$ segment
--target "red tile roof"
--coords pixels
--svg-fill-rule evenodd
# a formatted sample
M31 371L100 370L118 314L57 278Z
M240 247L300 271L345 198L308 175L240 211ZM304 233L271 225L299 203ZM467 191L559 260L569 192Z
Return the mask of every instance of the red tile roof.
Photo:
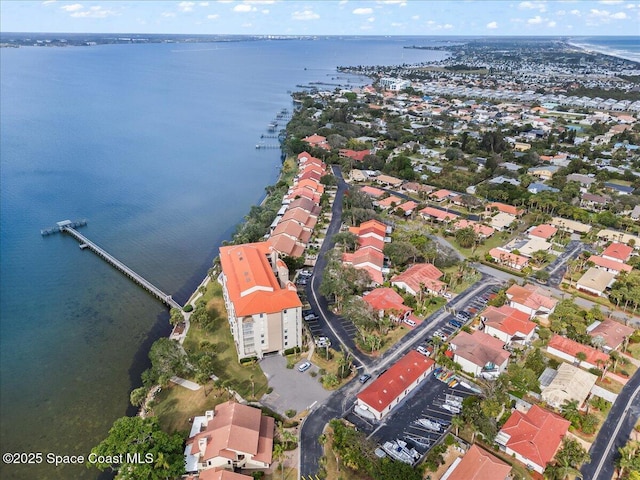
M512 336L519 332L526 335L530 333L536 328L536 324L529 320L529 316L524 312L518 310L507 305L504 305L498 308L490 305L481 315L484 319L485 325L489 325Z
M534 405L526 414L515 409L500 431L501 433L508 434L511 438L506 442L507 447L544 468L553 458L569 428L570 422L553 413Z
M505 480L509 475L512 467L490 453L474 444L465 454L460 462L447 478L450 480Z
M471 227L477 235L484 237L490 237L495 231L495 229L489 226L478 223L477 222L464 219L459 219L454 225L454 229L462 229L466 228Z
M443 276L443 272L433 265L429 263L424 263L420 264L415 264L410 267L404 272L395 276L391 280L392 283L405 283L409 288L415 292L419 292L421 289L421 285L423 285L431 290L437 291L442 290L445 284L438 280Z
M597 350L589 346L581 344L575 341L559 335L558 334L554 334L547 344L547 348L553 348L570 356L575 358L579 352L583 352L586 357L585 361L592 365L597 366L599 361L606 365L609 359L609 355L603 352Z
M441 189L436 191L429 194L430 197L434 197L438 199L442 199L447 197L453 193L453 192L450 191L445 189Z
M507 298L512 302L523 305L534 310L538 310L543 307L550 310L554 309L558 301L555 299L548 296L544 290L533 285L529 284L522 286L514 284L506 291Z
M414 210L418 205L419 204L413 201L408 201L398 206L398 208L402 209L403 211L408 212Z
M358 151L347 149L339 149L339 155L343 157L349 158L358 161L363 161L364 157L371 154L371 150L370 149Z
M592 262L597 266L605 268L603 269L613 270L619 272L623 271L627 272L631 271L633 267L625 263L619 261L613 260L596 255L592 255L587 261Z
M234 304L236 316L252 315L259 313L272 313L279 312L285 309L298 307L302 305L296 292L281 288L267 257L272 251L270 244L266 242L220 247L220 258L222 270L226 280L226 286L230 301Z
M403 314L411 311L411 308L405 305L402 296L401 296L391 288L376 288L369 293L363 296L363 300L368 304L376 311L392 312L396 314Z
M624 338L632 335L635 329L620 323L610 318L608 318L590 332L589 335L593 338L599 336L603 337L605 341L605 345L612 349L616 349L623 342Z
M398 206L402 201L399 197L392 195L384 199L378 201L378 205L382 207L390 207L394 205Z
M498 248L493 248L489 251L489 255L500 263L505 263L510 266L514 265L521 266L528 264L529 260L528 258L520 255L514 254L505 250Z
M516 216L521 214L522 210L518 209L517 207L499 202L493 202L486 205L485 210L489 211L495 208L496 209L501 212L511 214Z
M633 248L621 243L614 242L609 245L601 254L603 257L607 256L623 262L627 261L633 251Z
M293 257L301 257L305 249L305 246L301 244L293 238L285 233L275 235L271 235L267 241L273 248L273 249L281 254Z
M358 399L380 412L386 408L412 384L422 375L430 370L436 362L413 350L399 360L371 384L357 395Z
M458 215L450 212L446 212L442 210L432 207L426 207L418 212L424 216L430 216L435 218L440 221L449 221L458 218Z
M368 186L364 186L360 188L360 191L366 194L375 198L377 198L385 194L385 191L381 189L374 187Z
M541 238L546 239L550 238L557 233L557 228L547 224L542 224L537 226L529 232L529 235Z
M199 480L253 480L253 477L233 472L229 470L222 469L218 470L214 469L207 469L200 472L198 476Z
M301 139L309 144L309 145L321 148L326 150L330 150L331 148L327 142L326 137L314 134Z

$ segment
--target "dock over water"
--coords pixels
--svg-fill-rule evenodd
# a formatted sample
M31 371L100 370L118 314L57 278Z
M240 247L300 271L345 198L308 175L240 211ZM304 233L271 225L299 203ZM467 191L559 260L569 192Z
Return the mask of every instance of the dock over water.
M77 240L80 244L80 248L85 249L89 249L101 258L121 272L160 300L171 308L175 308L182 309L182 306L175 301L172 297L164 292L123 263L90 240L85 236L80 233L70 224L64 224L60 226L60 232L69 234ZM64 222L58 222L61 224Z

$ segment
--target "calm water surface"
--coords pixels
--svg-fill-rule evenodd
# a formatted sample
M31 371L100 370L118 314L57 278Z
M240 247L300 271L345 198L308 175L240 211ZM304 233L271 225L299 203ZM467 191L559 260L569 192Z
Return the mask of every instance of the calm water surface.
M262 201L265 186L275 181L279 166L279 151L253 148L281 108L291 108L289 90L312 81L330 81L337 65L410 63L445 57L442 52L401 49L416 39L335 40L316 41L245 42L214 44L165 44L71 48L0 49L1 102L0 115L0 235L0 429L2 452L51 452L63 455L86 455L105 435L114 420L127 413L129 391L138 385L150 343L169 332L165 307L69 237L58 235L42 238L38 232L60 220L87 218L90 224L82 232L182 303L205 275L217 248L252 205ZM1 465L1 479L45 479L96 478L99 472L81 467L11 466Z

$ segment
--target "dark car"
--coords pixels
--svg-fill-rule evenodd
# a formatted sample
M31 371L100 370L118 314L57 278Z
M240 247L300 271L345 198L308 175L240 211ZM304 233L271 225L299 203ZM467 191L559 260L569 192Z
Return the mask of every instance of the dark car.
M369 374L363 374L363 375L359 377L359 382L362 384L366 383L370 378L371 380L371 375Z

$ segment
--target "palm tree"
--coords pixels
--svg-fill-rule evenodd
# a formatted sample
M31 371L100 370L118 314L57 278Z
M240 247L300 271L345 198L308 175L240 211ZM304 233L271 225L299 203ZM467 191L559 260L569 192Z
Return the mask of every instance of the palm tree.
M460 427L464 427L465 423L463 419L459 416L457 415L451 418L451 424L455 429L455 435L458 436L459 434L459 429Z
M574 427L577 427L579 424L581 416L579 411L578 404L577 400L570 401L566 400L561 407L561 413L563 417L567 420L569 420Z
M285 452L284 447L281 443L274 444L272 457L274 461L280 463L279 467L282 473L282 479L284 479L284 464Z
M575 356L579 363L579 365L588 358L585 352L579 351L581 352L577 352Z

